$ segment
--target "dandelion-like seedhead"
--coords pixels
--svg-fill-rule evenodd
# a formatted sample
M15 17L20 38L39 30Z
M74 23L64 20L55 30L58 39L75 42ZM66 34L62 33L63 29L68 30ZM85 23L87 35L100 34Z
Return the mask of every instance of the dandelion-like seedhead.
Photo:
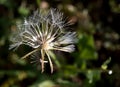
M39 61L41 64L42 73L44 70L44 64L49 62L51 70L52 73L53 71L53 66L49 52L52 50L56 50L68 52L73 52L75 48L74 44L76 41L76 33L74 32L66 32L65 28L69 23L66 22L66 20L64 20L63 13L62 13L55 9L51 9L47 12L43 11L35 11L34 14L27 19L24 19L24 22L22 23L17 24L17 30L15 36L10 40L14 43L10 45L10 49L15 49L19 47L21 45L27 45L35 49L24 56L23 55L22 59L26 58L31 55L32 59L36 58L38 59L32 62L34 62ZM47 56L48 60L47 62L45 58ZM37 52L40 52L38 55Z

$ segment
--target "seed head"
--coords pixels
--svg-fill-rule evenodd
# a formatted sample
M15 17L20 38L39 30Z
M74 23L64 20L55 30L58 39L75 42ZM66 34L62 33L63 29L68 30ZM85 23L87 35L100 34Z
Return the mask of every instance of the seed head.
M49 53L49 51L54 50L56 50L68 52L73 52L75 48L74 45L75 42L76 44L76 33L74 32L66 32L65 27L70 23L66 23L66 22L63 17L63 13L62 13L55 9L51 9L47 12L42 11L35 11L34 14L27 19L24 19L24 22L22 23L17 24L17 30L14 37L10 40L14 43L10 45L10 49L15 49L19 47L21 45L27 45L33 48L34 50L30 52L24 56L23 55L22 59L26 58L31 55L33 55L35 57L36 52L40 52L39 62L41 63L42 71L43 73L44 69L44 63L47 63L49 61L49 62L51 69L51 74L53 71L53 66ZM47 56L48 60L48 61L45 61L45 56ZM38 60L38 55L37 58Z

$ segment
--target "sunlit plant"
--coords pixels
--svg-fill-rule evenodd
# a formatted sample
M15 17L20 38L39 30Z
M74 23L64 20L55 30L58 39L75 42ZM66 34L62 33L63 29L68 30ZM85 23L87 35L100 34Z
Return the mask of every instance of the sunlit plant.
M33 48L34 50L30 52L21 58L23 59L29 57L31 54L31 58L33 55L33 59L34 58L36 54L38 58L39 55L39 60L38 60L41 64L41 68L43 73L44 71L44 63L45 63L49 62L51 70L51 74L53 71L53 65L51 60L50 51L55 50L69 52L73 52L75 48L74 44L76 41L76 33L74 32L68 32L64 29L69 25L69 22L66 22L65 18L63 17L63 13L60 12L56 9L49 9L51 10L44 12L46 11L39 10L41 11L35 11L33 15L25 19L24 19L23 23L18 23L17 26L17 31L15 32L15 36L10 40L14 43L10 45L10 49L15 49L19 47L21 45L27 45ZM48 59L48 61L45 61L45 57L49 58ZM40 55L36 53L39 52L40 52Z

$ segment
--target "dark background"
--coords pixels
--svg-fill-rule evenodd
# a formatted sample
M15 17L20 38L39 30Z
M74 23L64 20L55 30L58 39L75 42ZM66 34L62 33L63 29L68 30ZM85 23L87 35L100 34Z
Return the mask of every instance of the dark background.
M120 0L49 0L45 1L39 0L0 0L0 87L120 87ZM68 30L77 32L78 43L76 44L76 48L75 52L71 53L59 52L54 53L58 55L54 55L55 60L53 60L54 66L54 73L50 73L49 65L45 65L46 69L44 73L41 72L39 65L29 63L29 59L23 60L20 59L23 55L31 51L31 48L25 46L21 46L15 51L9 50L9 46L11 43L9 39L13 31L16 30L16 22L22 20L30 15L36 10L41 8L47 10L50 8L56 8L63 12L65 17L68 17L68 21L71 21L73 24L68 27ZM112 71L112 74L109 72Z

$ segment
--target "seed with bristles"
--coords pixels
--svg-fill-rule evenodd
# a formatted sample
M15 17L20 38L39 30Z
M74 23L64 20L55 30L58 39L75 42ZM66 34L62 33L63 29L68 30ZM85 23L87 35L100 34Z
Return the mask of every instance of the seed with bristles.
M35 13L27 19L24 19L24 22L22 23L17 24L17 31L15 35L11 40L14 43L10 45L10 49L17 48L21 45L27 45L33 48L34 50L30 52L21 58L23 59L29 57L30 55L34 55L34 57L36 57L40 60L32 61L34 62L39 61L41 64L42 72L44 72L44 64L49 62L51 70L51 74L53 71L53 65L51 60L51 56L49 55L49 51L54 50L69 52L73 52L75 48L74 43L76 43L76 33L74 32L66 32L65 27L66 29L66 25L67 27L69 23L66 23L66 22L63 17L63 13L62 13L55 9L51 9L47 12L41 11L35 11ZM49 61L46 61L45 56L47 56L48 60ZM40 55L37 54L37 52L40 52ZM38 56L35 56L36 55Z

